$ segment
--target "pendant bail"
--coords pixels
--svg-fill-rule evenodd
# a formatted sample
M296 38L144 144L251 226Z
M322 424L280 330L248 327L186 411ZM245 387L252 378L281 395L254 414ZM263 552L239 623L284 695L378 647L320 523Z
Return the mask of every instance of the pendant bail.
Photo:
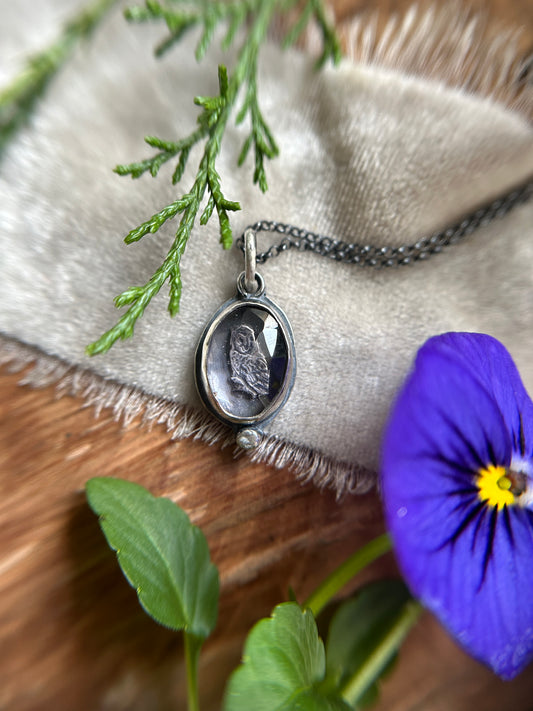
M244 280L244 287L249 294L253 294L258 291L258 284L256 278L256 233L251 229L246 229L244 236L244 257L245 261Z

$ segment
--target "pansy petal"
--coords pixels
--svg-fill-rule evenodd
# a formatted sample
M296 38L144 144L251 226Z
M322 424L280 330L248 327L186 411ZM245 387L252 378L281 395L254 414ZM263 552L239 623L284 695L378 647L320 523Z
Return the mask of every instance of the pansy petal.
M468 478L468 473L490 464L508 465L512 454L511 440L497 402L474 371L459 359L436 347L435 339L431 339L422 347L417 356L414 369L408 378L394 405L386 431L383 447L385 462L390 462L388 450L393 452L392 464L396 463L399 455L404 459L412 458L415 462L424 457L450 463L451 470L458 475L462 472ZM419 482L419 472L413 472L411 478L423 485L424 481ZM396 481L397 485L403 486L403 481Z
M529 591L533 590L533 513L516 505L499 509L480 498L476 482L479 471L489 465L508 467L516 451L516 425L522 428L522 439L530 437L533 415L527 408L531 403L507 351L492 339L477 338L475 334L447 334L430 340L419 352L414 369L397 398L384 436L382 470L382 486L386 517L401 568L411 589L473 656L489 665L505 679L516 675L533 657L533 607L529 603ZM486 343L488 353L496 362L489 365L482 352ZM519 411L518 404L524 407L526 417Z
M494 397L503 416L507 429L512 435L514 452L525 458L533 457L533 403L524 386L518 370L509 352L497 339L489 335L474 333L453 332L431 338L425 346L464 363L467 368L479 379Z
M433 545L436 537L440 544L449 538L466 518L471 505L477 503L476 473L490 463L508 465L511 458L511 445L497 404L480 382L459 363L432 349L424 347L419 353L414 369L397 400L386 429L383 443L382 484L386 512L391 532L397 532L415 545ZM434 531L433 520L449 521L449 525Z
M491 556L487 566L485 581L478 594L478 603L481 608L490 610L490 617L484 621L477 618L477 628L470 629L464 643L474 655L482 659L488 658L489 665L503 678L510 679L522 670L533 658L533 611L530 601L530 593L533 589L533 522L531 511L514 506L509 508L506 514L498 511Z
M432 550L428 547L410 553L406 577L413 591L436 616L465 649L474 657L488 665L504 679L514 678L533 658L533 608L530 604L528 592L533 589L533 557L532 522L522 520L532 515L528 510L514 508L504 512L486 508L484 516L476 517L453 544ZM398 546L400 565L404 568L406 548ZM511 521L513 540L509 538L507 515ZM446 519L437 519L435 525L446 526Z

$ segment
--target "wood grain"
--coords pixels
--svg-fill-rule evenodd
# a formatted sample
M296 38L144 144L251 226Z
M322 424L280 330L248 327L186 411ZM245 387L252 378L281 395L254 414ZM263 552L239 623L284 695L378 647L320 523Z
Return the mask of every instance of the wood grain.
M287 597L289 585L302 600L316 584L354 549L383 530L380 506L375 494L337 502L331 494L298 483L290 472L248 463L244 458L234 459L234 454L187 440L170 445L164 429L142 430L133 423L126 430L104 414L98 419L75 398L55 399L53 387L37 391L17 386L18 374L0 376L0 422L1 524L0 551L0 708L12 711L36 711L52 709L165 711L185 708L184 670L179 636L156 625L141 612L134 593L123 577L84 498L83 485L91 476L120 476L146 485L154 494L168 496L182 505L206 533L214 560L221 570L222 592L219 623L213 639L207 644L200 673L203 709L217 709L226 677L239 661L244 636L254 622ZM378 710L401 711L419 709L527 709L533 690L533 675L527 674L507 685L460 652L436 622L427 614L406 644L396 672L385 685ZM393 561L388 556L357 581L396 574Z
M251 464L229 452L188 441L170 444L163 428L150 431L130 425L126 430L103 414L97 421L90 410L80 408L80 401L71 398L55 399L52 387L38 392L17 386L18 375L1 376L0 453L1 489L0 649L9 651L2 661L1 709L100 708L174 709L183 707L179 636L158 627L141 612L134 593L124 580L85 501L83 485L91 476L120 476L146 485L155 495L165 495L180 503L207 535L214 560L220 569L223 591L218 632L208 647L202 675L206 708L215 708L224 677L238 662L244 633L258 617L268 614L277 602L286 599L289 585L302 597L359 543L377 534L382 527L379 503L373 496L348 499L340 507L331 493L300 485L290 472Z
M126 430L105 414L98 419L75 398L55 399L53 387L37 391L17 386L18 374L0 376L0 470L1 474L0 625L1 674L0 708L12 711L122 709L165 711L185 708L183 663L179 636L156 625L141 612L135 594L122 576L84 499L83 484L93 476L120 476L146 485L154 494L168 496L182 505L207 535L214 560L221 570L222 592L218 630L207 646L200 673L204 709L217 709L226 676L238 663L246 630L293 589L301 599L354 548L383 530L379 501L374 494L337 502L331 494L298 483L290 472L248 463L244 458L234 459L234 454L187 440L169 445L164 429L142 430L133 423ZM380 709L390 711L422 708L487 709L526 709L533 692L533 675L526 675L512 684L504 684L457 649L440 627L428 614L408 641L395 675L386 683ZM389 556L358 581L396 572Z
M222 590L219 626L206 648L200 672L203 711L218 709L225 678L238 662L246 632L254 622L287 596L289 585L302 600L319 581L354 549L383 530L379 501L374 494L336 502L332 494L298 483L290 472L249 463L244 457L235 459L232 452L192 441L170 443L163 428L143 429L132 423L125 430L105 412L97 420L78 398L55 399L54 389L33 390L16 385L20 376L3 371L0 382L0 709L15 711L46 711L54 709L160 711L185 709L184 670L179 636L156 625L141 612L134 591L127 585L85 501L83 485L92 476L119 476L145 485L155 494L168 496L180 504L206 532L214 560L221 570ZM505 684L460 651L431 616L425 615L407 642L393 675L385 682L377 711L492 711L532 709L533 675L529 669L516 682ZM487 9L495 26L503 19L526 27L520 43L525 53L533 47L533 16L531 0L471 2ZM338 15L343 17L356 8L371 9L371 0L335 0ZM396 573L393 560L387 556L359 581ZM409 4L400 0L381 0L378 4L385 16Z

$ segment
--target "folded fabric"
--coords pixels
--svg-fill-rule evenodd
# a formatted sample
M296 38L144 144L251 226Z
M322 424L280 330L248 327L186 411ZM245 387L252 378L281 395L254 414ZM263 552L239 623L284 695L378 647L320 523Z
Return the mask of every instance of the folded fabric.
M118 319L111 299L128 286L145 283L165 257L176 224L167 224L158 234L126 247L121 237L191 186L200 152L193 151L180 186L170 185L171 168L163 167L159 176L132 181L112 173L114 165L151 155L142 140L146 134L174 140L193 130L198 112L192 97L216 92L218 62L232 63L215 45L201 64L195 63L193 49L198 37L192 33L159 61L151 53L159 35L158 28L128 25L117 9L56 77L30 123L12 142L0 165L0 328L4 359L33 358L47 367L35 370L34 382L48 382L50 371L96 403L130 416L144 410L148 419L164 422L175 436L192 435L229 442L228 432L203 412L193 382L193 360L197 341L214 311L233 294L243 258L239 250L222 251L216 220L195 228L182 262L184 288L180 315L168 317L166 289L152 302L129 341L117 343L108 354L87 358L84 348ZM340 67L314 72L313 59L303 52L284 51L272 42L261 53L259 99L280 148L280 157L267 165L269 191L263 195L252 183L253 159L235 167L246 130L229 124L218 164L225 196L240 201L244 210L231 216L235 236L256 219L271 219L310 229L347 241L383 245L410 243L456 221L533 174L533 130L525 115L495 100L386 67L345 59ZM396 269L363 269L300 252L286 253L260 267L269 295L286 313L293 326L299 367L291 398L269 428L269 435L252 456L279 465L292 464L297 474L341 491L365 491L374 481L381 432L393 397L422 341L435 333L452 330L487 332L501 340L511 352L530 391L533 386L533 268L533 205L526 203L428 261ZM47 0L37 9L45 28L55 28L62 3ZM21 9L4 9L2 33L20 32ZM272 243L272 236L259 235L259 250ZM0 43L4 56L11 48ZM39 349L30 353L23 344Z

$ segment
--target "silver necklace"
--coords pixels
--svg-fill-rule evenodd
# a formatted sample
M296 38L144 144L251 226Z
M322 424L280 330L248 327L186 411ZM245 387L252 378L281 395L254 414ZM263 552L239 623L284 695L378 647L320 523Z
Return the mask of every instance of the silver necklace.
M296 373L296 357L292 329L284 312L266 296L264 279L256 270L256 263L263 263L290 249L312 252L339 262L374 268L406 266L427 259L462 240L480 228L503 217L516 207L528 201L533 195L533 179L485 205L452 226L409 244L394 247L341 241L287 224L263 220L249 226L237 241L237 246L244 252L244 271L237 277L237 295L221 306L209 321L197 346L195 362L195 379L198 392L207 410L235 430L237 444L244 449L253 449L260 444L263 434L262 429L281 409L289 397ZM256 235L263 232L281 234L281 240L262 253L256 253Z

